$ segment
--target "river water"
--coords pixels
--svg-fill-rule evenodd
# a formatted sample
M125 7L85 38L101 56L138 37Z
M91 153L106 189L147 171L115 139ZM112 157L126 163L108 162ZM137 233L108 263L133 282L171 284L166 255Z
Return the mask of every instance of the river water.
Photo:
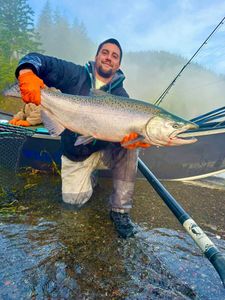
M137 180L134 198L134 206L131 213L132 217L138 228L138 233L135 238L125 240L118 238L108 215L108 199L111 188L111 179L101 179L91 199L85 207L78 211L68 209L63 206L60 193L60 176L30 173L20 175L14 188L14 194L1 193L0 228L0 299L129 299L200 299L225 300L225 290L216 271L182 227L153 189L145 180ZM225 253L225 179L212 177L204 180L191 182L163 182L169 191L207 234L220 250Z

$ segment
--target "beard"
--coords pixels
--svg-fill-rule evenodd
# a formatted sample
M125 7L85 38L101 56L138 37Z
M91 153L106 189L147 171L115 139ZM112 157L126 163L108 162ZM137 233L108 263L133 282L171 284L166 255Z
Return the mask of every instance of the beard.
M110 78L113 74L113 73L112 69L111 69L107 71L103 70L104 69L100 66L96 66L96 70L99 75L104 78Z

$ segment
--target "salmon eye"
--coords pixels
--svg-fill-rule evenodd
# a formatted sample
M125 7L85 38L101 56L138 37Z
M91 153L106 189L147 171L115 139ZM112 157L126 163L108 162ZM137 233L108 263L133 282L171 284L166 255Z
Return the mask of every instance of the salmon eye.
M178 123L175 123L175 125L174 123L172 127L175 129L178 129L180 127Z

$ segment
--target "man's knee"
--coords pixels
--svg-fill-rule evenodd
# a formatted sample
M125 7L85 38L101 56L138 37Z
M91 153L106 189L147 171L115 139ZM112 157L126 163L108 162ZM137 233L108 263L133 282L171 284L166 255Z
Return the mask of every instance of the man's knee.
M91 191L76 193L62 193L62 196L63 202L79 207L83 206L91 197L93 192L93 190L89 190Z
M138 151L132 151L134 150L121 149L117 156L114 153L114 164L112 167L113 177L115 180L119 180L127 182L134 182L136 178L137 168Z

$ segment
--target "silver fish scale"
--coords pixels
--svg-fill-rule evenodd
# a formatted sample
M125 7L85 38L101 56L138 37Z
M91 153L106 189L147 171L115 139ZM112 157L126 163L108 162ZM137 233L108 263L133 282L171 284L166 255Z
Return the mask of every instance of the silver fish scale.
M155 115L160 114L162 109L159 109L153 105L149 103L125 97L117 96L115 96L111 94L100 96L80 96L76 95L62 94L48 90L44 90L41 94L48 94L49 96L53 96L62 99L62 98L67 101L72 103L73 102L85 104L98 106L99 105L103 107L109 107L109 105L111 109L115 108L117 110L119 109L124 110L128 110L135 112L150 113Z
M105 93L101 91L95 92L90 96L81 96L64 94L59 92L43 89L41 93L42 118L44 124L51 133L60 134L65 128L78 133L87 137L91 136L95 138L108 141L119 142L128 134L135 131L143 141L158 146L173 146L193 143L197 139L187 140L177 138L177 134L183 133L185 131L197 128L197 125L172 114L165 110L152 104L146 102ZM15 89L6 91L5 95L16 97ZM20 93L17 94L20 98Z

